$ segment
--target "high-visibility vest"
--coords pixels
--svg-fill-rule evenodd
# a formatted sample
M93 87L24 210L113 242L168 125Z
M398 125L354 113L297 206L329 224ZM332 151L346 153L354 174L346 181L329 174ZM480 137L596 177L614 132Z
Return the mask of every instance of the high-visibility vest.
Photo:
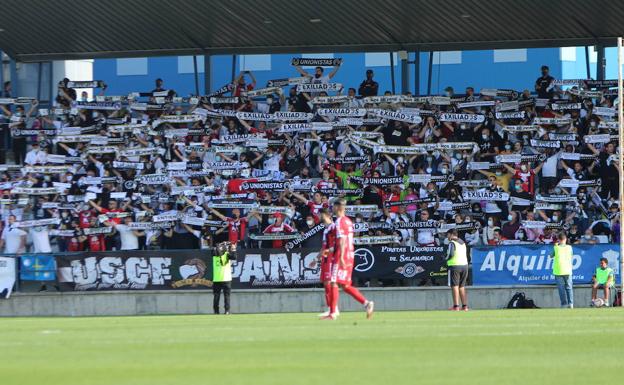
M572 275L572 257L573 253L571 245L554 245L554 251L553 274L556 275Z
M596 278L596 282L599 284L606 285L608 281L609 276L613 276L614 277L613 269L612 269L608 267L604 269L600 267L598 267L595 274ZM611 284L614 284L614 280L612 278Z
M451 242L454 246L453 250L453 254L447 262L447 266L463 266L468 265L467 252L467 248L465 243L460 243L456 241L452 240Z
M228 253L226 251L223 255L219 256L213 256L213 282L228 282L232 281L232 273L231 264Z

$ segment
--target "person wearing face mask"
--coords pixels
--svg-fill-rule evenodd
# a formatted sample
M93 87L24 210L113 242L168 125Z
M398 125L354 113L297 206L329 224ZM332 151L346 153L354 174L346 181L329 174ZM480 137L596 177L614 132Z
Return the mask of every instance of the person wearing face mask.
M489 179L494 178L496 179L497 185L501 187L504 192L510 192L509 189L510 182L513 174L508 173L506 170L497 169L493 172L484 170L475 170Z
M488 245L494 238L494 233L495 229L500 231L499 223L498 219L492 216L489 216L487 222L487 226L483 228L482 233L482 240L484 244Z
M42 165L46 163L47 155L46 151L41 150L38 142L34 142L32 145L32 149L28 152L26 154L24 161L25 164L30 165Z
M263 230L263 234L289 234L295 231L290 225L284 223L284 219L283 214L275 213L269 220L269 226ZM279 248L283 247L285 240L272 240L272 248Z
M490 132L489 128L486 127L481 130L476 139L476 142L479 147L479 161L493 163L495 156L499 154L500 139L498 134Z
M320 231L312 236L306 239L301 243L301 247L306 248L310 247L311 248L317 248L320 243L321 243L323 234ZM301 228L300 233L303 234L312 229L318 224L318 217L311 215L307 215L305 219L305 223Z
M532 210L533 205L533 201L531 195L525 191L521 180L515 178L512 191L510 192L511 200L512 205L511 210L516 212L523 211L527 209Z
M522 162L518 168L513 168L507 164L503 163L503 166L512 174L514 179L518 179L522 181L523 189L528 192L531 196L534 195L535 190L535 175L540 172L544 164L545 163L541 163L532 170L530 166L527 162Z
M518 218L518 213L514 211L509 213L507 218L507 222L504 223L501 229L501 233L504 238L509 239L514 239L516 234L520 227L520 224Z
M519 228L517 232L515 233L514 238L515 239L522 242L530 242L528 239L526 232L523 228Z

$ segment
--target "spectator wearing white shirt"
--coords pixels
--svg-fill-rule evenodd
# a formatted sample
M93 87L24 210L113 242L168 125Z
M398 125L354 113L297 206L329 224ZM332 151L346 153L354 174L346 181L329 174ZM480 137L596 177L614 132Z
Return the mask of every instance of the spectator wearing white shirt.
M41 149L40 148L39 143L36 142L32 144L32 150L28 151L25 157L24 163L28 165L37 165L37 164L41 165L46 164L47 152Z
M146 235L143 231L132 230L129 225L132 221L132 216L128 216L124 218L124 224L116 224L115 222L111 221L104 223L108 226L114 226L115 230L120 234L121 244L121 250L139 250L139 237Z
M11 254L24 253L26 250L26 241L27 233L23 230L15 226L16 218L13 214L8 217L8 223L3 230L0 239L0 249L4 248L4 252L7 254Z
M295 68L301 75L310 78L310 82L313 84L327 84L336 74L340 67L339 65L335 66L331 72L327 75L324 75L324 68L319 66L315 67L315 72L313 76L306 71L300 66L298 64Z

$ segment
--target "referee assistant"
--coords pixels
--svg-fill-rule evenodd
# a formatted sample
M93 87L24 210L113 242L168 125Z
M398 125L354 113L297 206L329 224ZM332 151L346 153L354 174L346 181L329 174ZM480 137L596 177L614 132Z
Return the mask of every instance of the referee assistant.
M446 233L449 240L449 246L447 254L447 259L449 286L452 288L452 294L453 306L448 310L460 311L459 302L461 298L462 307L461 310L468 311L467 298L465 287L468 275L468 267L467 248L465 242L458 238L458 232L454 229Z

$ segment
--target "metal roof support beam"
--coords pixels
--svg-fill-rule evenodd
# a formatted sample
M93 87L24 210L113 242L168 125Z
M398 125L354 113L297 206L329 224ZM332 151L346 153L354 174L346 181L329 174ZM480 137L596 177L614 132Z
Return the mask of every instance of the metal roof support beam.
M431 51L429 52L428 69L427 89L427 95L431 95L431 87L432 77L433 59L433 55L434 53L435 52Z
M415 50L414 55L415 55L413 63L414 65L414 92L415 96L420 96L420 50Z
M204 54L204 87L204 94L209 94L211 91L211 55L209 54Z
M408 80L409 82L408 62L407 57L405 59L401 59L401 94L406 94L409 90ZM406 55L407 56L407 52Z
M390 60L390 64L391 80L392 90L392 94L396 94L395 83L395 76L394 63L394 59L393 52L389 52Z
M598 45L600 46L596 46L597 54L597 80L604 80L605 78L606 67L605 48L603 45Z
M199 83L198 72L197 55L193 55L194 76L195 91L195 95L198 96L199 94Z
M591 77L590 63L589 56L589 46L585 46L584 48L585 52L586 74L586 79L590 79Z

